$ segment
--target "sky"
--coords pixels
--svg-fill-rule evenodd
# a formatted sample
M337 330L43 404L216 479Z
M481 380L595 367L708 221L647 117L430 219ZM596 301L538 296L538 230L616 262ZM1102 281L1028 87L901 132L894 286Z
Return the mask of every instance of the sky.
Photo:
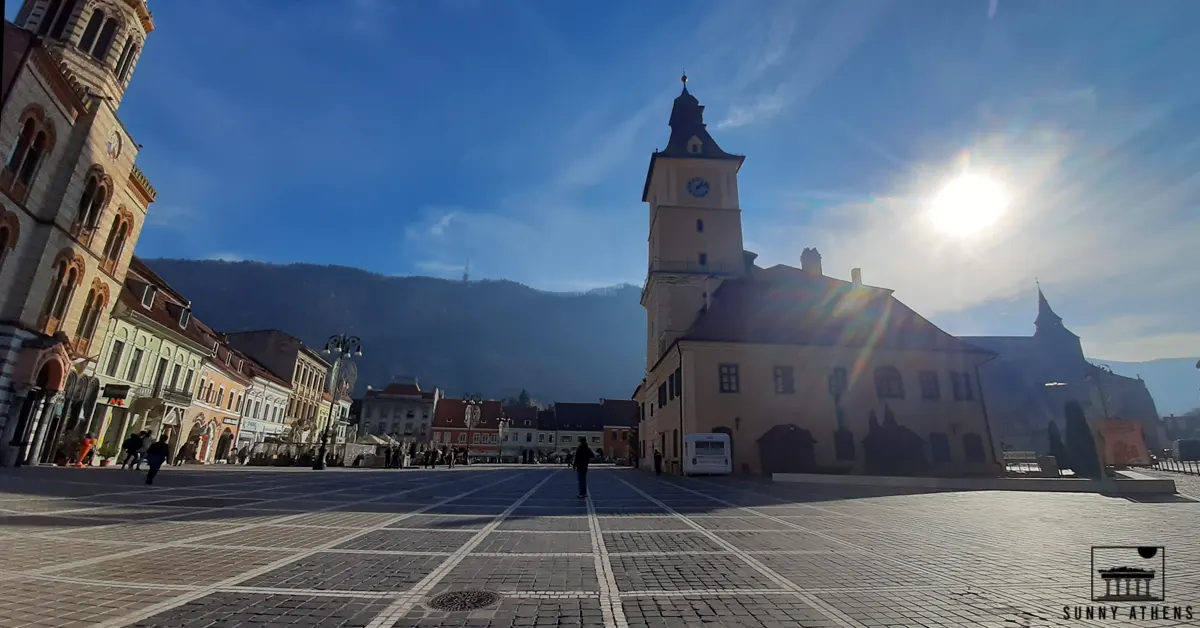
M803 247L820 249L826 274L848 279L852 267L951 333L966 335L1028 335L1036 312L1036 280L1071 329L1082 336L1088 356L1127 361L1200 355L1200 280L1200 87L1192 67L1200 54L1200 2L1104 0L785 0L552 2L545 0L207 0L151 3L156 22L119 115L143 149L137 161L159 191L136 250L140 256L341 264L390 275L460 276L468 262L472 278L506 278L545 290L576 291L645 280L648 208L639 200L650 154L667 143L670 107L686 68L689 89L705 106L708 129L724 150L748 156L738 178L746 248L759 254L759 265L797 264ZM1007 191L1008 209L990 228L966 238L944 235L929 220L930 200L945 183L964 172L985 173Z

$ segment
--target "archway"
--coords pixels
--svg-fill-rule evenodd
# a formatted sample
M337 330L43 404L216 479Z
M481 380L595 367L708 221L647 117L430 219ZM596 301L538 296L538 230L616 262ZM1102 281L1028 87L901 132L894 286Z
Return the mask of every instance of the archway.
M768 477L774 473L809 473L816 470L814 440L810 432L791 424L775 426L758 439L762 472Z
M223 460L229 458L234 437L232 430L225 427L217 441L215 460Z

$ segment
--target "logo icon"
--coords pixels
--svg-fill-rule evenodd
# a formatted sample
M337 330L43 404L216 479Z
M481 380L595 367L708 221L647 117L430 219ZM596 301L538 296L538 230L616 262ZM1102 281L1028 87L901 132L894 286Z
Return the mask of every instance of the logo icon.
M1091 551L1091 600L1099 602L1160 602L1165 600L1165 546L1092 546Z

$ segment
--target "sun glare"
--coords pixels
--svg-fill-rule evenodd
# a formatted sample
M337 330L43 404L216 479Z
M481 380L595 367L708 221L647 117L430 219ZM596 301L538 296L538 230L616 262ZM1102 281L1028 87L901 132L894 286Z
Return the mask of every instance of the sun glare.
M940 230L954 236L965 237L978 233L993 224L1005 212L1007 201L1004 192L999 184L986 177L975 175L962 175L949 183L933 198L931 215L934 225Z

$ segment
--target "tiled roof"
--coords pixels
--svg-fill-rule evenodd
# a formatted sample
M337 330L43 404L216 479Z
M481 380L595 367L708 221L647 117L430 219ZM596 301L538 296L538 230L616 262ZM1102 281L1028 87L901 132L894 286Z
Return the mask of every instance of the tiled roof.
M604 427L632 427L637 425L639 421L639 407L637 401L633 400L613 399L604 399L601 404Z
M557 423L557 429L565 431L602 431L604 423L604 413L600 403L556 403L554 407Z
M556 430L556 419L554 410L550 409L548 410L539 410L537 413L537 426L539 430L550 431Z
M722 342L831 346L871 349L913 349L991 354L991 352L964 342L943 331L893 297L890 290L855 284L819 275L808 275L796 269L775 267L763 272L767 280L728 279L715 291L710 308L702 313L685 336L685 340Z

